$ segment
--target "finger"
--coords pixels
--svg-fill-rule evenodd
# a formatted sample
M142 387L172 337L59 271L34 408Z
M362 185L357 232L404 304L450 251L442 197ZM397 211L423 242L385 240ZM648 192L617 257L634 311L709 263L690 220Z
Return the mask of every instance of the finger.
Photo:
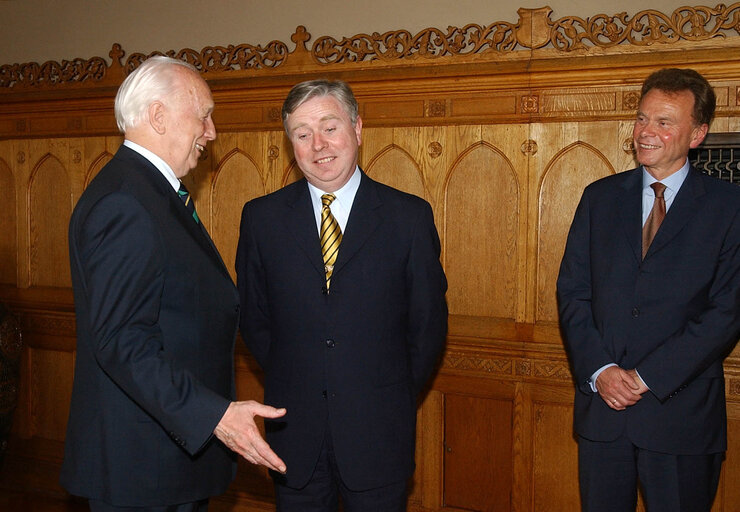
M259 438L259 440L253 443L253 446L261 460L263 460L265 465L276 471L282 473L286 473L286 466L284 462L270 447L265 441Z
M286 413L286 408L277 408L267 405L258 403L254 401L250 401L251 412L255 415L268 418L276 418L284 416Z

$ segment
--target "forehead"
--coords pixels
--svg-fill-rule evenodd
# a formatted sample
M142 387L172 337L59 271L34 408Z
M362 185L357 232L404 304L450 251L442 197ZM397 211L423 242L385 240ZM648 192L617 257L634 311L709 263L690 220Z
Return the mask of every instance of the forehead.
M177 74L177 79L176 83L179 90L185 99L190 100L195 108L199 110L208 110L213 108L214 103L210 89L204 79L197 73L185 67L179 67Z
M690 116L693 114L694 101L694 96L691 91L685 90L673 92L663 91L659 89L651 89L642 98L639 105L639 109L642 113L646 110L656 110L676 112L678 114L686 114Z
M287 118L287 123L291 130L302 125L320 122L332 119L338 119L350 122L350 117L343 105L338 99L331 95L325 95L321 96L316 96L304 102L293 111Z

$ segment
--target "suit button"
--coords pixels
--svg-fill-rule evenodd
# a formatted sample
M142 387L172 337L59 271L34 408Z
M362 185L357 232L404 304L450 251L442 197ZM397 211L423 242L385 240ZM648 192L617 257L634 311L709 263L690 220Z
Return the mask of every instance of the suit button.
M639 308L635 307L631 310L632 317L636 318L639 316L640 312Z
M322 392L322 396L325 400L327 397L327 392L328 391L324 390Z
M335 345L335 341L331 339L327 339L325 342L327 347L329 348L333 348Z

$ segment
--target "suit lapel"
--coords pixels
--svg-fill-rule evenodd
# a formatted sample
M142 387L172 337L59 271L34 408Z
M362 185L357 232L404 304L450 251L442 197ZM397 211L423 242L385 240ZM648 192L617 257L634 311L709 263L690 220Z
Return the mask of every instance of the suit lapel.
M288 216L286 223L301 250L310 261L320 275L325 277L324 265L321 254L321 250L318 230L316 225L315 216L308 186L304 178L295 185L293 194L287 198Z
M345 265L351 260L383 221L381 206L382 202L379 196L377 184L362 172L361 181L353 203L347 225L343 236L334 270L334 275L340 272Z
M641 167L632 171L627 171L632 174L626 178L619 193L617 200L619 214L623 230L637 262L642 260L641 218L642 214L642 174Z
M161 195L165 197L169 204L169 208L177 222L182 225L186 232L195 239L209 257L231 281L231 277L216 248L202 223L196 223L191 214L172 186L156 167L148 160L135 151L122 145L119 151L122 155L133 159L137 166L141 168L143 178Z
M667 245L683 228L695 214L698 210L700 205L700 199L705 193L705 191L699 172L691 168L685 180L674 199L672 204L655 236L646 255L647 258Z
M170 204L171 209L173 210L178 221L185 229L198 243L225 275L232 279L216 247L202 222L196 223L191 213L184 204L172 187L167 183L168 188L167 192L172 192L167 194Z

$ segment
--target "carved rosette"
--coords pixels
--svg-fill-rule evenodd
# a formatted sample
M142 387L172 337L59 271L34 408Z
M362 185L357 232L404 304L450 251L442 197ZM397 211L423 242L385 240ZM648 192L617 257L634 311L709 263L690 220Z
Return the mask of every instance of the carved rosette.
M442 155L443 148L441 144L437 141L434 141L429 144L427 150L429 155L433 158L437 158Z
M278 146L276 145L270 145L268 149L268 158L272 161L273 161L277 160L280 154L280 150Z
M632 137L628 137L623 141L622 146L622 150L626 153L632 153L634 150L633 142L633 138Z
M536 95L525 95L521 97L521 104L520 108L522 113L537 113L539 110L539 97Z
M523 142L520 148L521 152L526 155L532 156L536 154L538 150L537 142L531 139L528 139Z
M446 113L446 104L445 100L430 100L428 103L428 117L445 117Z
M632 111L636 111L638 107L640 98L640 91L627 91L623 93L622 106L624 110Z

